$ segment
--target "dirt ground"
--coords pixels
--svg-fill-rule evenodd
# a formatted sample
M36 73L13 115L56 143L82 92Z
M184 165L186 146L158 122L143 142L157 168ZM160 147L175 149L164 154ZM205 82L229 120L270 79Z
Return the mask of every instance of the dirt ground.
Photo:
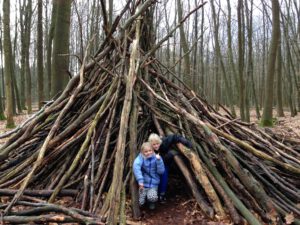
M201 225L228 225L231 223L224 221L211 221L207 220L200 210L192 196L188 196L188 187L184 185L184 179L176 177L170 179L170 186L166 203L157 203L156 208L152 211L146 206L141 209L142 213L142 216L139 221L134 221L130 213L130 209L128 205L128 224L137 225L190 225L194 224ZM291 118L289 113L285 111L285 117L277 118L276 121L275 126L271 129L283 136L291 136L295 138L300 138L300 114ZM23 114L15 117L15 121L16 125L19 125L30 117L30 115ZM0 135L9 130L5 128L5 121L0 121ZM251 114L251 122L257 123L257 121L254 110ZM6 140L5 138L0 140L0 147Z
M141 224L154 225L159 225L172 224L176 225L189 224L200 224L204 219L203 215L201 214L197 205L195 201L191 200L191 196L186 195L186 192L184 192L184 187L180 181L180 179L176 179L176 184L173 178L169 185L172 187L168 193L168 197L166 202L162 204L163 203L157 203L155 209L153 210L148 209L148 206L146 205L141 208L142 213Z
M184 178L178 175L178 171L173 171L173 175L170 176L169 188L167 197L167 201L163 203L158 202L154 210L149 209L147 205L143 206L141 210L142 215L140 221L134 221L131 217L131 213L128 213L128 221L132 221L127 224L138 225L227 225L231 224L224 221L220 222L216 221L210 221L204 216L196 202L192 196L188 195L189 191L186 190L190 189L185 185Z

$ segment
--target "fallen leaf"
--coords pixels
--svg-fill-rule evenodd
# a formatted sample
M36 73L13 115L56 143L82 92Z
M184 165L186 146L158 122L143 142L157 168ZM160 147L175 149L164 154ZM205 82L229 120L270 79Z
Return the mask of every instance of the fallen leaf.
M293 214L294 213L289 213L291 214L288 214L285 216L286 224L292 224L294 222L295 218Z

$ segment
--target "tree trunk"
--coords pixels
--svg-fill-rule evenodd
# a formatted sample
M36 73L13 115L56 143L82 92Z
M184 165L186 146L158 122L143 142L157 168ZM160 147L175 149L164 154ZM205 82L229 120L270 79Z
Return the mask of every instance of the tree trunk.
M51 24L48 33L47 52L47 77L48 91L47 95L49 100L51 98L51 94L52 86L51 81L52 81L51 77L52 71L52 62L51 58L52 54L52 44L54 35L55 27L55 21L57 10L57 5L56 1L53 1L52 8L51 20Z
M21 105L22 109L26 109L25 104L26 97L25 90L25 60L26 56L25 51L26 53L25 29L26 25L24 19L25 21L25 0L21 5L21 1L19 2L20 14L20 30L21 48L21 60L20 81L20 97Z
M215 108L218 112L219 109L219 107L221 96L221 84L220 86L221 80L219 72L219 66L218 60L216 54L213 59L214 67L213 73L214 73L215 93L214 99L215 103Z
M200 61L201 67L200 71L201 71L199 76L201 76L199 86L200 84L201 90L201 94L204 95L204 79L205 75L204 60L205 59L204 54L204 23L205 25L204 18L204 10L202 10L201 15L201 31L202 37L200 41ZM204 1L202 0L202 5Z
M5 101L4 103L5 95L4 72L4 68L2 65L1 69L0 87L0 120L5 120L4 109ZM3 55L3 41L2 43L3 37L3 32L0 32L0 64L3 65L4 64ZM2 31L2 17L0 14L0 25Z
M240 116L242 121L245 121L245 88L244 69L244 53L243 34L243 22L242 24L243 16L243 0L238 0L237 15L238 13L238 60L239 88L239 100L240 112Z
M274 76L276 60L276 55L280 36L280 31L279 10L279 4L278 0L272 0L272 16L273 20L272 27L272 38L271 40L269 53L268 60L267 77L265 85L265 96L263 113L261 121L261 125L264 126L273 126L272 116L273 98L273 92Z
M4 37L4 43L3 47L4 51L4 64L5 68L4 71L5 81L6 103L7 120L6 127L11 128L15 126L13 118L13 110L12 81L12 70L11 66L12 54L11 44L10 31L10 1L8 0L4 0L3 3L3 25L4 31L3 29Z
M109 0L109 5L108 9L109 15L108 19L109 21L108 20L109 24L109 28L110 30L112 25L113 19L113 0Z
M171 56L170 51L171 53L170 46L170 39L168 39L167 42L166 55L165 60L166 58L166 66L169 68L171 64ZM168 3L166 1L164 4L164 14L166 22L166 29L169 34L170 31L170 27L168 19L167 8L166 4ZM172 79L170 76L168 79Z
M20 100L20 96L17 84L17 81L15 72L12 75L13 88L13 92L15 99L16 104L18 111L18 113L22 113L22 109ZM13 67L13 71L15 71L15 67L14 69ZM14 62L14 60L11 61Z
M246 103L247 107L245 107L245 113L246 117L245 120L250 123L250 105L249 107L250 101L250 91L252 90L253 95L254 97L254 101L256 101L256 95L255 91L254 84L252 81L253 73L253 47L252 42L253 24L252 20L253 16L253 0L251 0L250 3L250 9L249 9L247 0L246 2L245 0L246 12L247 34L248 52L248 60L247 65L248 63L247 70L247 84L251 85L251 89L247 90L246 93Z
M57 5L57 10L55 16L55 28L53 42L52 66L51 69L51 97L53 97L59 93L63 91L69 79L69 75L68 71L69 67L69 44L70 24L70 20L71 6L72 0L59 1L61 0L54 0Z
M190 68L190 63L189 48L186 35L185 34L183 23L179 28L180 34L180 45L183 51L183 64L184 68L183 73L184 74L183 77L186 82L190 87L192 86ZM178 17L178 22L180 22L181 21L183 16L182 7L182 3L180 0L176 0L178 11L177 9Z
M18 74L16 69L16 65L19 65L15 62L17 62L16 57L17 49L18 31L18 23L17 14L14 15L16 15L15 22L15 30L14 45L12 53L12 62L11 60L12 68L12 77L13 87L14 105L14 114L16 114L16 108L18 109L18 113L22 113L22 109L20 100L20 96L18 87L17 83L16 74Z
M0 88L0 121L3 120L5 120L4 109L4 74L3 65L1 68ZM0 62L2 66L3 64L3 53L2 36L2 32L0 32L0 55L1 53L0 60L1 60ZM0 25L2 28L2 19L0 15Z
M288 59L286 65L285 73L286 75L286 79L288 83L287 86L288 86L288 90L287 94L288 100L291 116L296 116L297 112L294 105L292 95L293 97L293 92L294 86L292 80L290 65L291 64L289 50L288 42L286 42L286 58Z
M228 56L232 73L233 73L234 86L238 95L239 91L239 80L238 75L234 61L233 55L232 44L231 24L232 23L231 14L231 9L230 2L231 1L227 0L227 8L228 12L227 19L227 38ZM232 98L233 103L235 103L237 99L236 99L233 94L233 100Z
M2 100L2 96L0 96L1 99L0 104L0 121L5 120L4 109L3 110ZM1 88L0 90L1 92Z
M192 88L198 93L199 93L199 80L198 63L198 34L199 36L198 27L198 11L195 12L194 25L193 23L194 31L194 37L193 39L195 43L194 47L193 58L193 63L192 80L192 84L193 84ZM196 6L197 4L197 0L195 0L194 3ZM203 39L203 35L202 38L200 39Z
M279 43L277 51L276 70L277 68L277 83L276 81L277 89L277 116L282 117L284 117L283 104L282 87L282 61L281 44L281 35L279 31Z
M219 42L219 21L216 20L219 18L219 12L217 16L213 1L211 0L210 3L211 3L212 13L214 28L214 36L216 59L216 67L218 68L220 64L220 67L224 78L225 86L225 92L226 92L229 105L232 115L234 116L236 115L234 107L234 102L233 98L231 85L230 85L228 77L226 73L226 71L224 63L222 59L220 43Z
M31 28L32 8L32 0L28 0L25 13L26 13L25 18L25 22L24 20L25 26L25 51L25 66L26 86L26 97L27 113L32 113L32 98L31 93L32 95L31 78L30 60L29 55L30 57L30 44Z
M37 30L37 68L38 88L38 107L40 110L42 106L42 102L44 101L44 90L43 81L44 83L43 76L43 3L42 1L38 1L38 11Z

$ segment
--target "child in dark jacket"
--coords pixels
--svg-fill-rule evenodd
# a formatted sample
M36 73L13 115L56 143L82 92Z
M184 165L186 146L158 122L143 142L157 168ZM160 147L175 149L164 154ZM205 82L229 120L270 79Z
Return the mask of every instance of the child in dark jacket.
M169 174L168 173L169 167L171 162L173 158L178 152L175 151L170 149L172 145L177 143L181 143L186 146L186 147L191 148L192 146L191 142L179 135L173 134L162 138L158 135L154 133L153 133L149 136L148 140L151 144L154 150L157 151L162 154L163 160L165 164L165 172L161 175L160 180L160 182L158 190L160 201L163 202L166 200L165 195L167 189L168 179Z
M160 177L165 171L164 163L160 155L156 155L153 149L151 144L149 142L145 142L141 147L141 151L134 161L133 165L133 169L134 175L138 183L139 187L139 204L143 206L148 199L150 209L155 209L155 203L158 199L158 188L160 181Z

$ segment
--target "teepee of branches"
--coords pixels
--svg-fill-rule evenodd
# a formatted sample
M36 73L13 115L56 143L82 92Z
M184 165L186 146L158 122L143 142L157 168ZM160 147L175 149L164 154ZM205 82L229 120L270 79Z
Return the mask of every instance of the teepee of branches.
M207 102L179 81L173 82L165 78L171 76L176 80L176 75L153 57L153 53L170 34L156 45L152 46L146 51L140 47L148 41L143 16L156 1L148 0L137 6L129 1L106 34L106 38L95 56L88 60L87 53L83 60L80 73L71 80L63 93L15 130L2 136L11 137L0 149L0 171L1 221L7 223L46 223L51 222L64 223L71 222L91 224L126 224L126 204L130 203L134 218L140 214L137 200L138 192L132 173L131 166L142 142L146 140L150 132L156 132L160 134L177 133L192 141L194 147L190 150L181 144L177 144L177 149L181 154L174 159L201 210L208 218L218 220L226 219L240 225L246 221L250 224L281 224L287 215L292 217L295 224L299 224L300 212L299 202L300 172L299 141L290 139L281 139L271 131L267 133L251 124L242 122L227 113L223 115L214 110ZM64 196L70 196L74 201L74 205L66 207L62 200ZM128 19L121 24L120 20L125 14Z

